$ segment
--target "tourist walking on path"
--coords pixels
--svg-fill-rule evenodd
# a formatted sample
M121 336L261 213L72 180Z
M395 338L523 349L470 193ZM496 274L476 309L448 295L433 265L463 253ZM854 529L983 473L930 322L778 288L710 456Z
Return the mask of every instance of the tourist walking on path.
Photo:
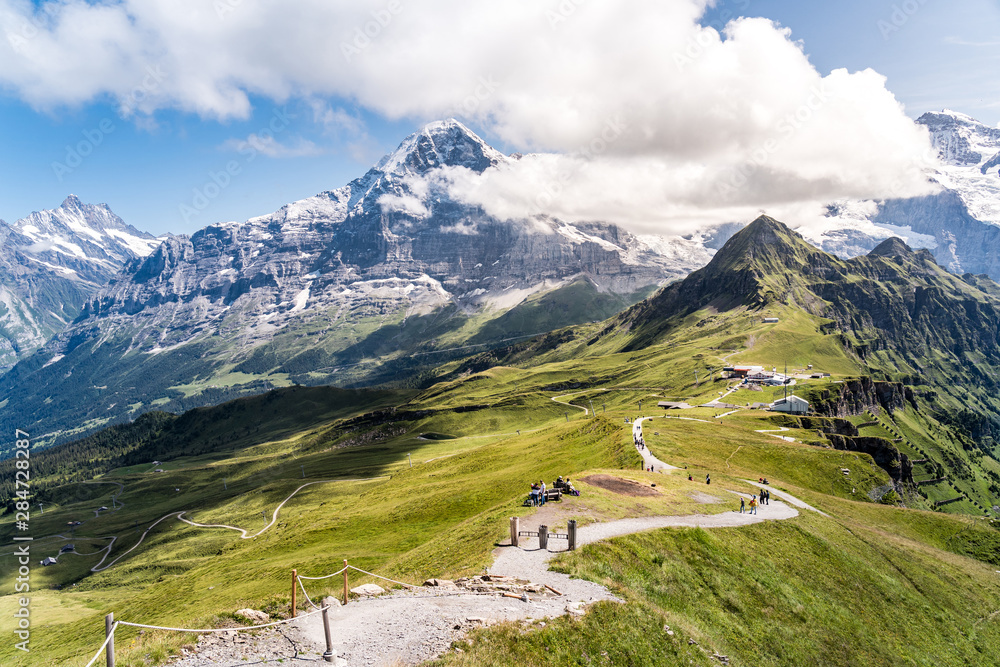
M741 495L740 500L740 512L741 514L745 512L745 500Z
M706 475L706 484L710 484L711 483L710 474L711 473L707 474Z
M757 501L755 496L751 496L749 506L750 504L749 514L755 515L756 513Z

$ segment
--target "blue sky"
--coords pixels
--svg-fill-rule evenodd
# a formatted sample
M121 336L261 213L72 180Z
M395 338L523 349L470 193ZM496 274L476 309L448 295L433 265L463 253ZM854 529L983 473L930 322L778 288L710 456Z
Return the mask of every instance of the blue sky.
M432 0L413 21L400 0L355 2L340 15L330 15L315 2L286 3L287 25L253 17L257 5L244 0L218 0L233 10L172 31L169 12L183 13L182 3L149 2L147 9L111 2L128 21L83 2L67 2L58 14L53 4L36 2L32 24L22 2L0 0L0 13L10 46L27 45L0 53L0 216L10 223L38 209L55 208L69 192L90 203L106 203L129 223L152 233L190 233L215 221L244 219L277 210L282 204L346 184L423 123L450 111L502 150L570 150L589 129L573 135L574 122L588 112L574 107L574 98L621 74L598 71L603 52L581 52L554 71L546 90L567 82L561 95L540 101L537 125L532 117L532 87L516 90L515 78L498 76L501 94L493 95L489 81L505 56L502 48L417 38L435 17L446 18L471 5ZM886 77L885 86L912 117L948 106L996 127L1000 120L1000 4L990 0L814 3L772 0L721 1L697 19L701 26L722 27L735 17L764 17L787 28L821 78L842 67L853 73L870 67ZM484 29L509 30L512 39L551 41L585 26L592 10L585 0L533 3L543 9L537 35L525 34L514 13L508 26L493 16ZM264 51L276 44L303 44L292 59L284 49L260 56L282 64L256 72L236 45L256 40ZM662 16L663 25L701 14L697 0L666 0L676 14ZM309 51L310 23L322 28L328 19L329 50ZM663 139L661 158L698 155L698 141L679 147ZM621 30L632 29L644 3L621 3ZM633 88L656 87L663 79L632 66ZM745 65L759 78L789 76L757 62ZM650 151L638 143L627 145L628 157L645 159ZM476 60L478 69L450 72L453 62ZM152 39L138 30L146 21L160 31ZM776 81L760 86L764 106ZM65 46L55 57L43 38ZM384 72L400 62L401 74L395 80ZM357 31L368 27L372 48ZM204 41L192 45L199 31L209 33ZM656 98L637 96L655 107ZM476 97L484 86L491 97ZM776 44L775 59L786 57ZM412 71L403 61L413 54ZM407 50L390 50L397 41ZM130 59L123 68L114 58ZM326 78L313 74L328 67Z

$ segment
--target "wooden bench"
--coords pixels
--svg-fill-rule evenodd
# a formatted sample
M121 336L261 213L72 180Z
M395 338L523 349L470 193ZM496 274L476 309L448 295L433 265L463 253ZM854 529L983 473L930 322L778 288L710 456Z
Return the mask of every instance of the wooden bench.
M563 493L562 489L551 488L547 488L545 492L545 501L560 501ZM523 502L523 506L531 506L531 495L528 495Z

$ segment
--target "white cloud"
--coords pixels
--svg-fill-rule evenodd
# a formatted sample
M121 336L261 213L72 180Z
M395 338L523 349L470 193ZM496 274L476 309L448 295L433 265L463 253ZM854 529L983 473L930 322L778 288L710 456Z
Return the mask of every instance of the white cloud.
M168 106L220 119L249 116L251 94L283 101L291 97L347 100L383 117L426 119L458 114L522 150L551 151L565 155L527 157L501 172L481 177L451 173L452 188L494 212L515 216L538 209L570 220L604 218L650 231L685 229L712 220L745 218L760 211L849 197L874 198L927 191L918 168L929 145L923 129L913 124L875 71L818 73L787 30L764 19L738 19L720 31L697 24L709 0L618 0L614 2L551 0L352 0L283 0L120 0L94 4L81 0L45 3L35 23L28 0L0 0L0 19L9 39L0 41L0 84L38 107L47 108L110 96L145 114ZM349 114L321 102L316 118L337 132L364 131ZM309 146L260 148L291 156ZM163 76L149 86L149 69L154 63Z
M300 139L292 145L283 144L274 137L263 134L252 133L244 139L229 139L221 145L221 149L247 153L259 153L272 158L285 158L311 156L322 154L322 150L311 141Z

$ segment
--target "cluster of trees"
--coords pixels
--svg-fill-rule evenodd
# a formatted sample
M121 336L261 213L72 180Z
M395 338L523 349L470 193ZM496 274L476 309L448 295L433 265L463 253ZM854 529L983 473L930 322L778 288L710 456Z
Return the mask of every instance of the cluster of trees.
M53 502L52 489L69 482L88 480L122 465L129 455L154 440L176 419L175 415L162 412L150 412L141 416L132 423L115 425L84 438L45 450L30 451L31 497L32 502ZM15 459L0 460L0 505L12 512L15 499Z

